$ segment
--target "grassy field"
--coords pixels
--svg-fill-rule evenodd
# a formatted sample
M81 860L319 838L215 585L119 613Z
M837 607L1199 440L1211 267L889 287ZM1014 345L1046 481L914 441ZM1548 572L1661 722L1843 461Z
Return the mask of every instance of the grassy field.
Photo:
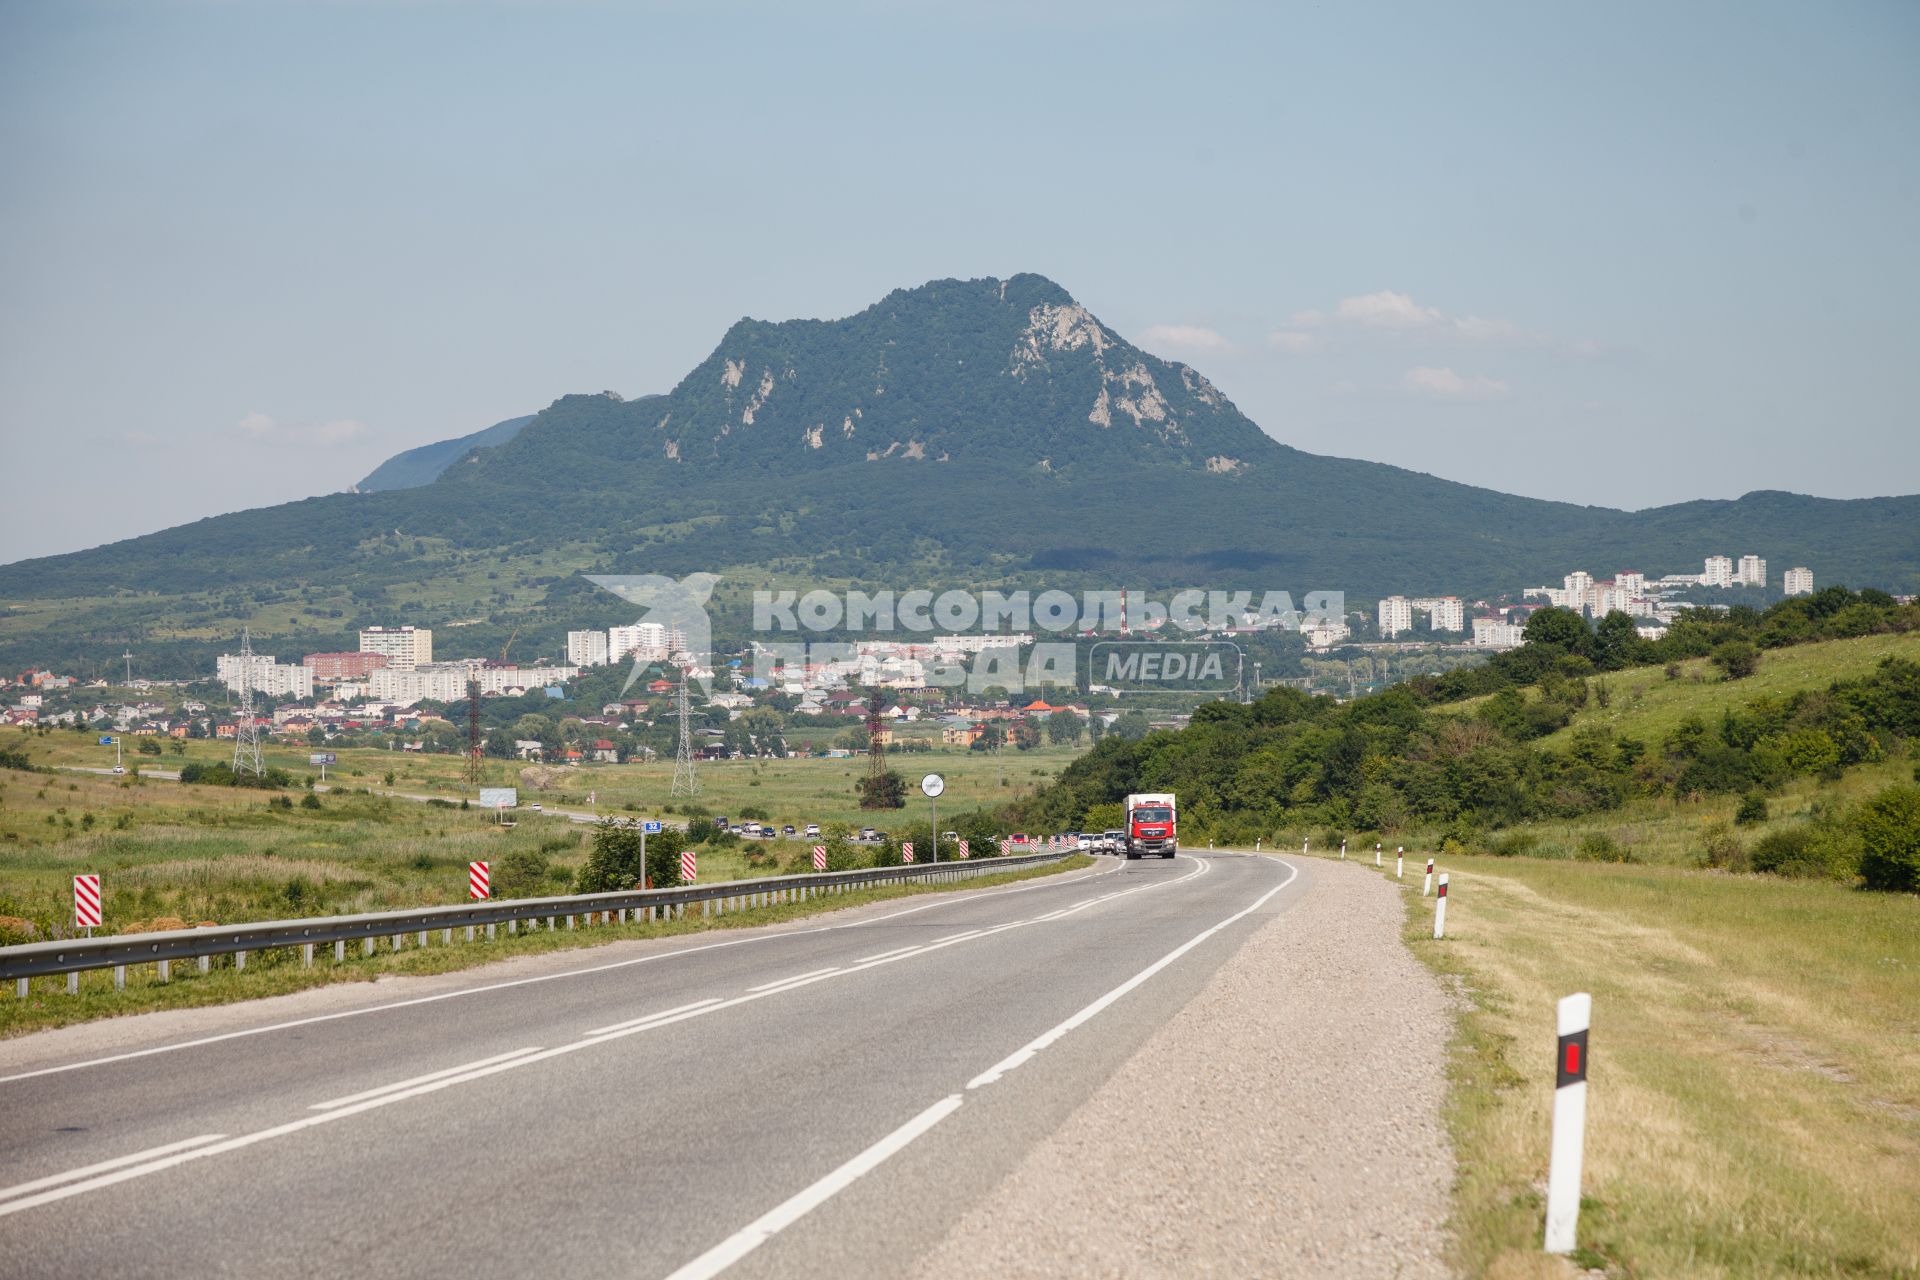
M1457 978L1468 999L1451 1064L1450 1123L1459 1171L1455 1201L1456 1261L1465 1274L1511 1278L1573 1274L1572 1268L1541 1253L1557 998L1581 990L1594 997L1586 1171L1577 1263L1632 1277L1920 1276L1920 1263L1920 975L1920 901L1823 884L1680 869L1518 859L1466 858L1446 861L1452 880L1446 940L1431 940L1431 900L1419 900L1419 878L1409 875L1408 945L1438 970Z
M582 927L528 930L509 935L503 928L492 941L415 946L410 934L399 951L379 948L370 957L349 946L345 962L336 965L322 953L312 968L302 967L293 949L266 950L250 955L246 969L236 970L231 959L221 958L203 975L189 963L174 964L171 982L161 983L151 965L129 968L125 990L114 990L109 970L83 973L78 994L67 994L63 979L37 979L27 1000L19 1000L8 990L0 1000L0 1038L105 1017L219 1004L289 993L339 982L373 981L386 976L441 973L476 966L507 957L592 946L621 939L674 936L705 931L754 927L875 902L930 893L963 892L1083 868L1093 860L1075 855L1055 864L982 877L959 885L878 887L823 899L761 907L717 917L692 915L672 921L596 924L582 919Z

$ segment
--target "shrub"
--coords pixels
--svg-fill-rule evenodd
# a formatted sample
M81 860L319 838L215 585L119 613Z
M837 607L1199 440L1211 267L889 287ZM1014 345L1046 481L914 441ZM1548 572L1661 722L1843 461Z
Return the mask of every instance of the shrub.
M1736 872L1746 872L1751 866L1746 849L1726 825L1717 823L1708 827L1703 834L1703 846L1701 860L1704 865L1712 868Z
M1768 814L1767 800L1763 793L1756 791L1745 794L1734 817L1735 825L1753 825L1763 823L1767 820Z
M1624 848L1610 835L1604 832L1589 832L1579 843L1579 860L1612 863L1627 863L1634 860L1630 851Z
M1537 834L1525 831L1513 831L1494 841L1489 848L1489 852L1498 857L1524 856L1534 853L1540 844L1540 839Z
M1783 827L1764 834L1752 849L1751 861L1754 869L1765 873L1796 878L1850 880L1857 872L1860 859L1857 841L1839 824L1829 819Z
M1712 650L1709 656L1711 662L1722 670L1725 680L1736 680L1751 676L1758 668L1760 656L1759 651L1751 642L1736 639L1723 642Z
M311 792L307 792L300 802L300 807L307 810L318 810L323 807L318 796Z
M547 887L553 869L545 850L516 849L506 854L491 868L494 888L499 897L518 898L540 896Z
M1920 891L1920 787L1894 786L1879 793L1862 805L1857 823L1861 847L1860 872L1868 889L1902 892Z

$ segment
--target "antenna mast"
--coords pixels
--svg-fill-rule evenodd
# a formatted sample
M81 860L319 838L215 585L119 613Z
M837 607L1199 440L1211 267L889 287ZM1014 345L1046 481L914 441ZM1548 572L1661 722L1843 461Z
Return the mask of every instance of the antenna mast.
M232 772L237 776L248 771L256 777L265 775L259 731L253 704L253 681L255 675L249 628L243 628L242 652L240 656L240 676L239 701L236 713L235 748Z

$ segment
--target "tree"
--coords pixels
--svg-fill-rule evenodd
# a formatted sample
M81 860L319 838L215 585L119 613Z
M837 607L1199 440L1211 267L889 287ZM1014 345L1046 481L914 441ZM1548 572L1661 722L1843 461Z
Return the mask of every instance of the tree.
M1736 680L1751 676L1757 669L1760 659L1759 651L1750 641L1736 639L1726 641L1716 646L1709 655L1711 661L1722 670L1725 680Z
M1908 893L1920 891L1920 787L1904 785L1887 788L1863 805L1857 820L1862 850L1860 872L1869 889Z
M1555 646L1569 653L1590 654L1593 643L1593 635L1582 615L1570 609L1555 607L1538 609L1528 621L1524 629L1523 638L1526 646Z
M905 806L906 780L897 770L888 770L880 775L863 777L857 785L861 809L897 809Z
M1077 713L1070 709L1065 709L1054 712L1049 718L1047 725L1047 735L1049 742L1058 745L1069 745L1078 743L1083 731L1083 721Z
M1030 750L1040 745L1041 733L1037 725L1030 719L1023 719L1016 723L1013 733L1013 741L1016 748L1022 751Z

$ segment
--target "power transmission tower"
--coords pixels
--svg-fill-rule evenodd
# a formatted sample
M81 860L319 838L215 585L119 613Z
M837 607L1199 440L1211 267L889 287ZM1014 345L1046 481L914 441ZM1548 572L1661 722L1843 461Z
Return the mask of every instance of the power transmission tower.
M240 660L239 703L236 711L235 750L232 771L236 776L248 771L257 777L264 775L260 735L253 705L253 688L254 670L249 628L244 628Z
M129 649L121 655L126 662L126 681L128 686L131 686L131 661L132 655Z
M686 675L683 670L677 694L678 738L675 767L670 793L673 797L698 795L698 783L695 771L690 725L690 710Z
M481 782L483 762L480 729L480 710L481 690L479 680L471 677L468 682L468 756L465 769L465 778L469 786L477 788Z
M878 785L878 780L884 778L888 771L883 726L882 692L877 686L873 691L868 710L866 722L869 742L868 750L869 754L868 775L871 785Z

